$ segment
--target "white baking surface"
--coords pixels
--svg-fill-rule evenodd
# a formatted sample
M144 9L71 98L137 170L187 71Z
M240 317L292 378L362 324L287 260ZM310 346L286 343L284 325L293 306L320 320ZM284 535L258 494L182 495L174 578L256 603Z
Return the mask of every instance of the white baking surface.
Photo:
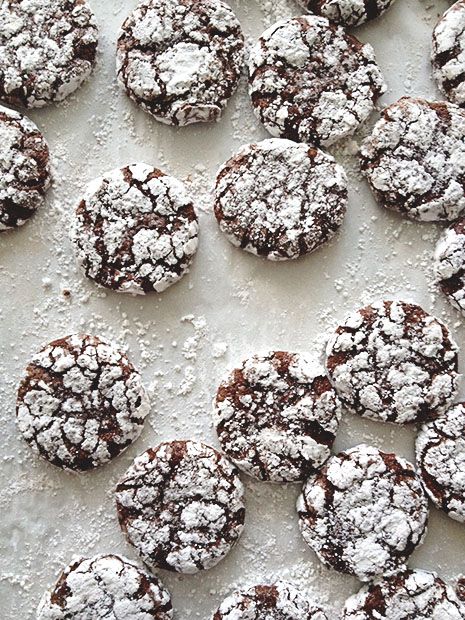
M249 354L275 348L322 352L326 332L337 324L347 311L379 297L412 299L445 320L462 348L461 361L465 369L465 332L462 319L431 285L431 255L441 227L410 222L377 207L357 169L356 142L370 130L366 125L357 137L332 151L346 168L350 179L350 205L341 233L329 246L297 262L272 264L232 247L218 231L208 195L217 167L243 143L267 136L251 112L244 81L219 124L195 126L177 130L159 124L132 104L116 86L114 66L116 31L137 0L92 0L102 33L98 66L91 80L64 104L29 113L48 139L53 160L54 184L45 207L21 230L0 235L0 616L2 620L33 619L40 596L74 554L117 552L136 557L120 532L114 508L113 489L118 478L138 453L162 440L193 437L217 445L210 421L211 399L223 371ZM66 474L37 459L22 442L15 427L15 393L19 377L31 354L47 341L81 330L110 337L127 346L132 360L141 369L152 398L152 411L141 438L123 456L97 471L80 476ZM77 271L68 234L71 213L86 183L107 170L139 160L155 165L189 182L198 202L201 222L201 246L189 275L162 295L133 298L98 289ZM356 580L324 569L299 535L294 505L300 485L268 485L245 478L247 509L245 532L235 550L214 569L192 576L160 575L171 591L177 619L208 618L222 599L235 587L281 577L290 580L338 612L347 596L359 588ZM380 104L388 104L404 94L440 98L431 78L429 58L431 30L448 3L442 0L398 0L387 14L356 32L360 39L373 43L389 87ZM431 508L429 533L423 546L413 555L410 565L435 570L451 581L464 569L465 527ZM364 441L413 459L414 428L384 425L345 415L336 444L338 450ZM254 41L265 27L281 17L300 14L293 0L231 0L249 41Z

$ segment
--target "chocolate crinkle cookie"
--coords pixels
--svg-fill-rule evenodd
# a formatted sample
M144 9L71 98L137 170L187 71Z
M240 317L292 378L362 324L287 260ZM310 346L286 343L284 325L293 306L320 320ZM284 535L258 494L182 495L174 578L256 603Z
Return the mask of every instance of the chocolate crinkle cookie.
M244 41L239 22L230 8L221 0L142 0L124 23L118 40L117 67L119 82L131 98L159 121L173 125L187 125L191 123L217 121L236 87L243 67Z
M98 30L94 16L86 0L0 0L0 99L10 104L28 107L41 107L52 102L63 100L80 86L89 76L95 63L98 39Z
M328 620L327 616L320 606L301 594L294 586L285 582L279 581L271 585L257 585L250 588L234 592L224 600L214 614L211 620Z
M297 0L302 7L310 12L323 16L335 23L350 27L358 26L381 15L390 7L394 0Z
M221 230L233 244L255 254L273 260L294 259L314 251L333 236L339 228L346 212L347 196L347 179L343 168L329 155L318 149L284 139L270 139L254 144L246 145L220 168L217 176L215 192L215 214Z
M436 416L449 406L457 393L460 376L458 372L458 348L445 325L417 305L400 301L385 301L374 303L350 314L328 342L326 365L330 379L344 405L352 412L374 420L392 422L400 424L425 420Z
M140 568L132 562L120 556L112 555L98 555L89 559L77 557L63 571L53 589L44 595L37 610L37 620L170 620L173 615L170 595L159 579Z
M19 430L32 449L52 464L67 470L83 471L92 469L107 462L118 455L140 435L149 409L148 399L139 374L122 351L118 347L95 336L75 334L52 342L35 355L26 369L18 390L17 403L17 419Z
M0 106L0 232L18 227L24 224L44 202L45 193L50 183L49 152L47 144L42 134L33 122L15 111Z
M417 435L416 444L416 452L417 468L427 492L435 505L444 511L452 518L461 522L465 522L465 403L460 403L453 406L436 419L425 424Z
M420 480L411 464L394 454L385 453L375 448L362 444L329 459L320 472L308 479L297 502L301 531L305 540L324 564L340 572L354 575L362 581L368 581L378 575L392 571L402 566L417 546L422 543L426 532L428 513L428 501Z
M219 386L214 405L214 422L222 448L240 469L260 480L278 482L291 482L304 480L327 460L338 428L341 415L341 406L322 366L308 354L273 352L262 356L256 355L244 361L240 368L234 369Z
M163 443L156 448L148 450L137 458L117 485L116 494L117 510L121 527L130 542L149 566L189 574L211 568L224 558L237 541L243 529L245 514L243 497L244 491L236 468L216 450L202 443L188 440Z
M422 570L407 570L382 577L364 587L356 594L350 597L346 602L342 618L344 620L462 620L465 616L465 609L455 594L451 587L447 586L436 574Z
M124 293L143 294L154 291L161 292L180 279L186 272L197 249L199 225L194 206L183 183L153 167L139 163L115 170L91 183L76 210L72 234L78 261L87 276L101 286Z
M313 15L308 15L280 21L265 31L250 53L249 66L249 90L256 115L270 133L275 136L318 145L330 145L353 133L370 115L379 96L385 91L386 87L371 45L362 43L326 18Z
M442 235L437 244L434 256L434 270L436 282L453 306L465 314L465 219L460 219L451 225Z
M465 112L455 105L445 102L431 102L416 98L404 97L384 110L371 135L364 142L361 149L361 166L379 203L412 219L424 221L453 221L465 210Z
M437 24L433 32L432 56L433 74L439 88L447 98L461 106L465 105L465 0L459 0L448 9Z

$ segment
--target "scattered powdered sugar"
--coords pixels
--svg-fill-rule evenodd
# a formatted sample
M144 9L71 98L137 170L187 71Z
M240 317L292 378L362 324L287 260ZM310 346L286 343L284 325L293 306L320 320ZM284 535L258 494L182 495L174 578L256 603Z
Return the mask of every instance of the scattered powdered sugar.
M297 0L302 7L310 12L321 15L336 23L348 26L357 26L377 17L390 7L394 0L372 0L368 2L365 0Z
M333 236L342 223L346 211L347 195L347 179L343 168L329 155L320 150L283 139L272 139L245 146L222 166L217 175L215 194L215 214L221 230L233 244L255 254L274 260L294 259L313 251Z
M433 32L432 59L434 77L441 91L452 101L461 105L465 103L465 0L457 0L445 13L436 26Z
M440 288L455 308L465 314L465 219L460 219L449 227L443 234L437 243L434 255L434 271L435 279Z
M98 30L94 16L86 0L18 0L14 2L7 0L0 0L0 99L14 105L23 105L27 107L41 107L51 102L62 100L74 91L89 77L95 61L98 38Z
M204 444L192 440L163 443L139 456L117 485L116 498L120 524L129 541L138 551L148 565L173 571L190 574L213 567L226 555L237 541L243 529L245 510L243 499L244 490L235 467L216 450Z
M326 364L330 379L343 403L350 411L372 419L393 422L401 424L425 419L441 412L452 402L457 392L460 376L458 372L458 348L445 325L416 305L399 301L386 301L375 303L350 314L328 341Z
M428 516L428 502L421 483L411 464L396 455L382 452L375 448L362 444L331 458L320 472L307 481L297 503L301 529L303 537L322 562L338 571L355 575L362 581L368 581L374 577L401 567L425 536Z

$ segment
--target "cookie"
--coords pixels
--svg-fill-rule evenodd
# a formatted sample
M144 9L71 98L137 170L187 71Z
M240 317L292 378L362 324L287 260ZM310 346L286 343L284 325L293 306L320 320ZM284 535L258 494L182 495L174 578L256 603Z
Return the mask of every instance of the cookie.
M159 121L168 124L181 126L199 122L209 122L218 120L229 99L236 89L243 65L244 40L239 22L230 8L221 0L142 0L124 23L118 40L117 63L118 80L130 98Z
M345 215L347 202L347 179L343 168L329 155L318 149L284 139L271 139L245 146L219 169L216 182L214 211L221 230L234 245L254 254L273 260L294 259L315 250L332 237L339 228Z
M376 18L386 11L395 0L374 0L367 2L364 0L297 0L301 6L309 12L328 18L332 22L349 27L354 27Z
M417 435L416 444L416 452L417 468L427 492L436 507L443 510L452 518L461 522L465 522L465 404L461 403L453 406L436 419L425 424Z
M89 76L95 63L98 39L98 29L93 13L85 0L0 0L0 99L12 105L31 108L42 107L52 102L61 101L77 89Z
M352 412L375 420L400 424L422 421L436 416L449 406L457 393L460 376L458 372L458 348L445 325L417 305L400 301L385 301L374 303L350 314L328 341L326 365L330 379L344 405Z
M214 421L221 447L240 469L259 480L278 482L291 482L304 480L327 460L338 429L341 413L340 403L321 365L309 355L278 351L261 356L257 355L245 360L239 368L233 370L219 386L214 405Z
M462 620L465 616L465 610L451 588L441 579L436 574L422 570L407 570L393 575L385 576L362 588L359 592L348 599L343 612L343 620L371 620L375 618L381 620L393 619L398 620Z
M76 210L72 234L78 261L87 277L104 287L123 293L142 294L155 291L161 292L180 279L186 272L197 249L199 225L194 206L183 183L153 167L138 163L111 172L91 183Z
M42 134L33 122L15 111L0 106L0 232L22 226L43 204L46 191L50 184L49 152L47 144Z
M52 342L35 355L26 369L18 390L17 401L17 422L21 434L33 450L52 464L67 470L84 471L92 469L107 462L117 456L139 436L149 409L148 399L139 374L122 351L113 344L95 336L75 334Z
M120 556L110 554L95 556L89 559L79 557L74 559L69 566L64 569L52 590L44 595L37 610L37 620L121 620L125 618L133 620L170 620L173 616L171 598L169 593L158 578L141 569L129 560Z
M250 588L234 592L224 600L214 614L211 620L328 620L327 616L321 607L305 597L293 586L285 582L280 581L271 585L257 585Z
M330 458L321 471L308 479L297 502L301 531L304 539L324 564L340 572L354 575L362 581L368 581L378 575L392 571L402 566L417 546L422 543L426 532L428 513L428 502L420 480L411 464L394 454L385 453L375 448L362 444Z
M188 440L162 443L157 448L148 450L137 458L117 485L116 494L117 511L121 527L130 543L134 546L148 565L180 573L192 574L212 567L224 558L237 541L243 529L245 514L243 497L244 491L236 468L216 450L202 443Z
M462 218L451 225L443 234L438 242L435 250L433 267L434 269L435 281L451 303L455 307L463 313L465 313L465 218Z
M386 87L371 45L362 43L326 18L312 15L308 15L280 21L265 31L251 51L249 61L249 90L256 115L270 133L275 136L318 145L330 145L352 134L370 115L379 96L385 91Z
M465 112L455 105L444 102L431 102L416 98L404 97L384 110L372 133L364 142L360 151L362 171L367 178L376 198L381 205L415 220L426 221L453 221L465 210Z
M459 0L446 11L434 29L432 40L432 54L433 76L439 88L448 99L461 106L465 105L465 0Z

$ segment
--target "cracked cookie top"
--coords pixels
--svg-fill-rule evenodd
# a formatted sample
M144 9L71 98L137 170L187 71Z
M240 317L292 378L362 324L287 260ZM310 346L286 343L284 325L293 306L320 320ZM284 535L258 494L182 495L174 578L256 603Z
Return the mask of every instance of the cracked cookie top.
M0 232L21 226L27 221L44 202L45 193L50 183L49 152L47 144L42 134L33 122L15 111L0 106Z
M297 0L302 7L312 13L320 15L335 23L350 27L358 26L383 14L395 0Z
M463 106L465 102L465 0L457 0L444 14L433 31L432 44L432 55L433 75L440 90L453 102Z
M440 288L452 304L452 305L465 314L465 217L453 223L443 234L438 242L435 250L433 268L434 266L435 279Z
M137 566L132 562L120 556L112 555L98 555L89 559L77 557L63 571L54 587L43 596L37 611L37 620L170 620L173 616L171 598L169 593L158 578Z
M426 491L436 506L444 511L452 518L461 522L465 522L465 403L459 403L445 412L438 418L425 424L417 435L416 446L417 469L423 481Z
M245 514L243 497L244 491L236 468L216 450L200 442L188 440L162 443L157 448L148 450L137 458L119 482L116 489L116 502L120 524L128 539L148 565L182 573L192 574L212 567L224 558L237 541L243 529Z
M281 580L271 585L257 585L250 588L234 592L224 600L214 614L211 620L323 620L327 620L327 616L321 607L305 597L292 585Z
M426 530L428 514L428 502L420 480L411 464L394 454L385 453L375 448L362 444L330 458L321 471L308 479L297 502L301 531L305 540L324 564L338 571L356 576L362 581L368 581L380 574L392 571L402 566L417 546L422 543Z
M272 135L318 145L330 145L353 133L370 115L379 96L385 91L386 87L371 45L362 43L326 18L313 15L309 15L280 21L265 31L250 53L249 66L249 90L256 115Z
M375 618L403 620L462 620L465 616L465 610L451 588L444 583L436 574L422 570L407 570L392 575L381 577L371 584L364 587L356 594L350 597L346 602L343 614L343 620L371 620Z
M339 228L346 212L347 196L347 179L343 168L329 155L318 149L284 139L270 139L254 144L246 145L220 168L216 182L214 211L221 230L234 245L260 256L273 260L294 259L313 251L332 237Z
M94 16L86 0L0 0L0 99L10 104L28 107L40 107L55 101L61 101L78 88L89 76L95 63L98 39L98 30Z
M180 125L218 120L228 100L235 90L242 70L244 41L240 25L232 10L220 0L142 0L124 23L118 40L117 69L120 83L132 99L158 120L167 124Z
M54 465L68 470L85 471L94 468L107 462L118 455L140 435L149 407L148 399L139 374L122 351L113 344L94 336L76 334L52 342L35 355L26 369L18 390L17 403L17 420L19 429L24 438L35 452Z
M198 243L198 221L193 204L183 183L153 167L138 163L113 171L91 183L76 210L72 234L78 260L86 275L100 285L123 293L142 294L153 291L161 292L180 279L186 272L196 251Z
M444 102L431 102L416 98L404 97L384 110L371 135L364 142L361 149L361 167L380 205L416 220L429 221L453 221L465 210L465 112L455 105Z
M326 365L330 379L343 403L350 411L375 420L394 422L400 424L424 420L436 416L452 402L458 390L458 348L445 325L416 305L399 301L386 301L374 303L350 314L328 342Z
M240 368L234 369L219 386L214 405L214 422L222 448L240 469L260 480L277 482L286 481L290 482L304 480L327 460L339 425L341 406L322 366L308 354L273 352L263 356L254 356L244 361Z

